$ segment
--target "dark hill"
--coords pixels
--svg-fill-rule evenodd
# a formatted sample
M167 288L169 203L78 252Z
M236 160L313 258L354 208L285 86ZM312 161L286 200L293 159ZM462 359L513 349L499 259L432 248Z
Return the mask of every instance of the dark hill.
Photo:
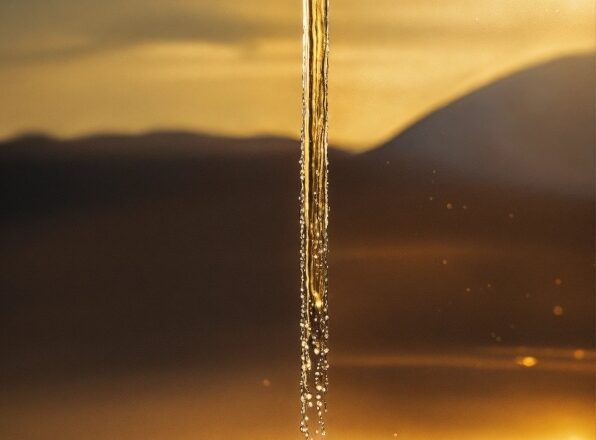
M382 161L393 160L419 161L449 173L456 173L480 180L572 194L589 194L593 193L594 163L594 122L596 118L594 107L595 73L595 54L588 54L556 60L513 74L466 96L433 113L367 155L371 159Z
M25 137L0 145L0 168L2 199L2 245L0 249L0 342L3 385L17 385L50 375L66 376L174 365L230 366L253 358L266 363L296 356L298 295L298 143L274 137L242 140L178 133L156 133L137 137L104 136L70 141ZM594 200L586 185L593 182L587 150L590 146L588 94L584 59L569 59L544 65L541 93L533 85L541 67L517 74L437 112L377 151L352 157L334 152L331 162L331 293L334 351L341 353L428 348L446 350L457 347L514 345L573 347L594 345ZM555 305L565 310L562 316L553 315ZM567 97L560 90L576 91Z

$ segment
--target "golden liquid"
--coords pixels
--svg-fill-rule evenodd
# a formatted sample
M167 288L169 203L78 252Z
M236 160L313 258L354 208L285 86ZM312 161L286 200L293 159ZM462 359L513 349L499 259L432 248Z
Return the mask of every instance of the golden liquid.
M301 431L307 440L325 435L326 394L328 387L328 313L327 288L328 282L327 271L328 237L327 233L328 219L327 99L328 53L328 0L303 0L304 33L303 38L303 116L301 170L301 318L301 378L300 382L301 404ZM308 425L316 420L316 428Z

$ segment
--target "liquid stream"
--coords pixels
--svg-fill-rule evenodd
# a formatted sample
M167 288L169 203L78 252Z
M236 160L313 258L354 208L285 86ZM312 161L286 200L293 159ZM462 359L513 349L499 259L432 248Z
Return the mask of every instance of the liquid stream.
M328 191L327 122L328 106L327 101L328 81L328 0L303 0L304 33L303 38L303 115L301 165L301 252L300 256L301 272L301 308L300 325L301 347L301 374L300 378L301 420L300 429L307 440L326 436L325 417L327 410L326 394L328 389L328 341L329 337L328 292Z

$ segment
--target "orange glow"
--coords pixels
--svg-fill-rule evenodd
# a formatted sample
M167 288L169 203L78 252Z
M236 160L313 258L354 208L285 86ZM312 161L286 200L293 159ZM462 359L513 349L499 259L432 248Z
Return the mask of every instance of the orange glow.
M586 355L586 354L585 350L579 349L578 349L574 351L573 355L576 360L581 360L585 359Z
M529 368L536 366L538 362L536 358L531 356L525 356L527 357L516 358L516 363L521 366L523 366Z
M292 440L296 438L295 403L292 394L295 384L291 366L281 365L269 370L276 385L263 392L261 369L227 370L208 373L203 370L179 370L166 373L113 377L108 381L99 380L32 390L17 395L4 393L1 398L3 438L80 440L82 431L88 439L162 440L207 438L211 440L260 439ZM457 370L437 366L429 376L427 367L405 370L408 378L400 379L401 375L385 375L379 368L361 367L357 370L336 369L329 437L356 440L376 440L395 438L406 440L441 439L446 440L569 440L594 438L592 398L588 391L584 397L557 392L571 380L579 379L572 375L524 375L538 382L510 382L517 385L507 393L490 393L481 396L463 383L449 392L432 388L461 376ZM502 375L497 371L483 373L484 383L497 385L513 375L526 373L517 369ZM591 376L582 375L583 384L590 388ZM541 395L533 395L538 388Z

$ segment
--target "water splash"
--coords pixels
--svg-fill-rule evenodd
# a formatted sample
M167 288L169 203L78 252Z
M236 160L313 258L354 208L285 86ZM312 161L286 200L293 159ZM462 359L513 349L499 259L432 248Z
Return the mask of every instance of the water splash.
M328 388L328 342L329 334L327 258L328 252L328 237L327 233L328 217L327 99L328 53L328 0L303 0L303 114L301 172L301 252L300 256L301 268L301 372L300 383L301 405L301 431L307 440L326 435L325 416L327 409L326 395ZM314 435L309 424L311 417L317 420Z

